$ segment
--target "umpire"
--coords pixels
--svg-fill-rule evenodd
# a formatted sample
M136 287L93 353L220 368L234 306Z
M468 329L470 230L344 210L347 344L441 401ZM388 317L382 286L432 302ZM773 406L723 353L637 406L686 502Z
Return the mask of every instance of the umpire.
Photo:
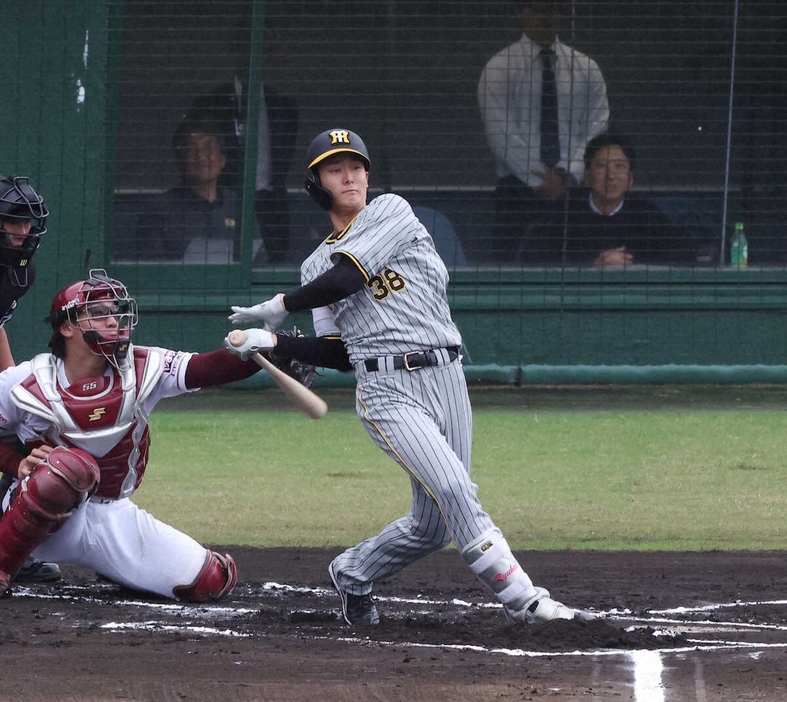
M47 232L46 223L48 212L44 199L30 184L28 176L0 176L0 371L15 365L5 326L10 321L21 297L25 295L35 281L36 273L33 258L40 245L42 236ZM62 578L58 564L44 562L29 558L16 576L16 582L53 582ZM2 474L0 481L0 503L4 498L13 479L9 474ZM15 436L0 437L3 442L12 446L18 451L24 451Z

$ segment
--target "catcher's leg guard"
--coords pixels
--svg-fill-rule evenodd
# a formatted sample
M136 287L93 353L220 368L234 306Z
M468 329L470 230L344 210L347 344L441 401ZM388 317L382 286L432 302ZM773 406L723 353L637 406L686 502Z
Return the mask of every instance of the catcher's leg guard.
M238 573L234 560L229 554L221 555L208 550L205 563L192 584L174 587L173 594L177 599L191 602L202 603L210 601L218 601L230 593L237 583Z
M9 508L0 521L0 580L5 579L5 591L7 591L11 580L33 550L67 521L71 512L93 493L98 485L100 473L94 458L82 450L57 447L35 469L31 476L18 487Z
M530 604L537 591L532 582L513 555L506 540L498 528L492 528L462 549L462 556L482 583L490 589L504 606L507 618L511 619L510 613L520 611Z

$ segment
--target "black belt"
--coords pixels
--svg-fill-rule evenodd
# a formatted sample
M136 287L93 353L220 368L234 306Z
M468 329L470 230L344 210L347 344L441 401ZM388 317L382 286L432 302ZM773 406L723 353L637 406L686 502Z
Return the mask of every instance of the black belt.
M401 356L392 357L394 370L404 370L413 371L425 367L438 365L441 359L435 350L429 350L425 351L417 351L409 352ZM365 359L364 364L367 371L374 372L379 370L379 358ZM454 346L445 348L448 354L450 363L454 361L459 357L459 347Z

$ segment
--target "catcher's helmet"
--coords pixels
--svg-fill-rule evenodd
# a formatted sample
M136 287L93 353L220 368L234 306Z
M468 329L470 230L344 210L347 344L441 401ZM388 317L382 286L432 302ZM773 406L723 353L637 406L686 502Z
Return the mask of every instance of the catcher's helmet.
M70 321L82 331L84 339L93 353L105 356L116 368L124 362L129 348L132 334L138 320L136 300L130 296L125 286L119 281L109 277L104 269L90 269L87 279L71 283L58 292L53 301L49 315L46 319L53 327L53 334L49 344L56 356L64 357L64 345L60 327L65 321ZM117 332L108 335L94 328L93 321L113 316L117 321ZM95 304L106 300L106 305Z
M39 246L41 236L47 232L45 222L48 212L44 200L29 183L29 178L21 176L0 176L0 266L24 268L28 265ZM13 233L6 230L6 223L29 222L31 226L22 246L15 246L8 237Z
M368 172L370 168L370 158L365 144L359 135L346 129L335 128L323 132L314 138L307 152L307 173L305 183L305 187L310 196L322 207L329 211L333 205L333 199L331 193L321 185L317 169L318 164L327 158L337 153L348 152L360 156Z

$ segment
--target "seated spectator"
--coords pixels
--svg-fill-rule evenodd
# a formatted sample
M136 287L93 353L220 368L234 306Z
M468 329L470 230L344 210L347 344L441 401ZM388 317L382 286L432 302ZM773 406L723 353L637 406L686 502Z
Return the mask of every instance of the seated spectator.
M287 261L290 245L290 213L286 182L297 140L299 111L296 101L275 84L280 53L280 41L278 31L267 26L264 37L263 48L265 53L262 68L263 78L259 87L259 110L256 133L257 161L254 181L255 195L255 210L265 249L265 260L255 260L254 263L281 264ZM236 69L229 80L214 87L210 93L196 97L191 108L217 122L225 147L227 162L221 177L221 184L239 188L243 186L247 136L251 133L247 121L247 109L251 91L248 83L250 36L248 27L238 27L234 38L229 47L229 52L236 57Z
M219 185L219 178L226 164L226 159L214 122L191 113L180 125L173 138L173 145L182 179L181 185L171 189L152 202L148 211L140 214L137 227L138 258L143 260L178 261L193 263L229 263L236 259L240 242L242 205L241 193L235 189ZM254 221L253 230L255 245L260 243L258 228Z
M634 185L635 151L627 137L606 132L589 141L584 154L585 169L582 188L572 189L562 213L539 219L529 228L518 255L519 263L589 265L603 269L649 264L686 264L696 262L696 252L692 243L679 228L674 227L653 202L629 190Z
M568 189L577 185L583 174L582 157L589 140L607 129L609 110L606 82L595 60L562 41L563 31L571 35L573 4L570 0L517 0L516 5L523 34L519 40L500 51L487 62L478 84L477 95L486 137L496 163L497 181L494 193L494 215L484 257L491 262L509 262L514 247L521 241L528 226L539 217L549 216L559 209Z

